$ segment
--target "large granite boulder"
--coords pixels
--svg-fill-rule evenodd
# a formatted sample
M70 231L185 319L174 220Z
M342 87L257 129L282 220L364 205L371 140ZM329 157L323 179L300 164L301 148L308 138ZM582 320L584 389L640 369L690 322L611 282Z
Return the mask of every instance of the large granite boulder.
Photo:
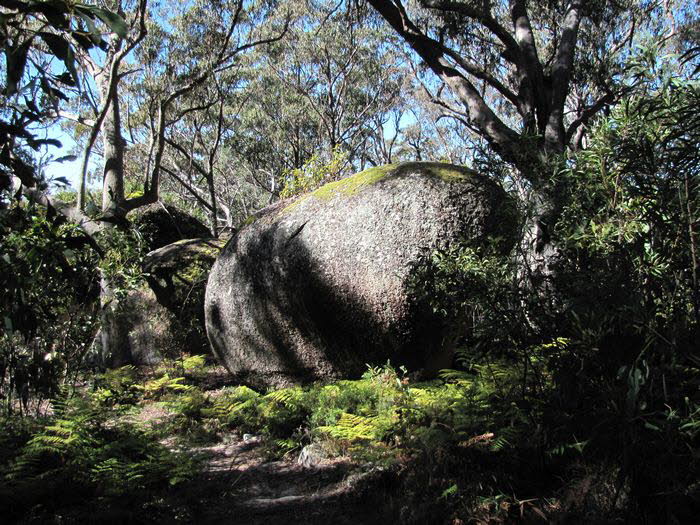
M360 375L368 364L381 364L390 359L392 364L433 371L450 365L458 321L438 315L424 293L416 292L415 276L432 252L458 244L476 247L498 237L504 250L513 245L517 221L514 207L502 188L491 180L465 168L441 163L407 163L371 169L328 185L296 199L279 202L261 211L229 241L210 272L205 302L207 332L213 351L237 379L258 386L279 386L302 381Z
M128 214L128 218L135 227L141 232L149 252L184 239L190 239L207 237L211 235L208 229L201 221L176 207L160 201L137 209Z

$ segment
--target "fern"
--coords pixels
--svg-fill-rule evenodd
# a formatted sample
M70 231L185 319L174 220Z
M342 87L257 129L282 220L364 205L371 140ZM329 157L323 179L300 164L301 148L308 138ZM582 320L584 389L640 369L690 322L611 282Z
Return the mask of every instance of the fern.
M330 436L335 439L343 440L351 442L361 440L372 440L377 438L378 428L375 422L375 418L368 417L345 413L342 413L335 425L323 426L318 428L317 431Z
M13 494L13 498L30 507L40 502L41 495L51 494L60 501L64 498L69 501L77 494L104 496L138 495L148 488L159 485L178 483L196 471L198 467L194 459L171 452L161 445L154 436L124 422L106 419L106 411L97 407L87 399L62 397L57 402L61 416L40 428L26 442L0 481L0 494Z
M288 388L274 391L264 396L264 399L272 401L283 405L289 408L295 408L299 406L300 402L303 398L303 391L299 388Z
M142 388L145 397L149 399L160 399L166 395L178 392L185 392L191 389L191 386L182 384L185 379L184 377L178 377L172 378L166 373L162 377L147 382Z

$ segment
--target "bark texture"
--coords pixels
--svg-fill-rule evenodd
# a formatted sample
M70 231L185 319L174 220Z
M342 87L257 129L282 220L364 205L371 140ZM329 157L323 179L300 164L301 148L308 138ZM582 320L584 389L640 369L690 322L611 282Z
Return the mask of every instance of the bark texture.
M371 364L381 364L390 359L392 364L433 371L451 364L454 322L437 316L424 294L417 293L415 278L426 256L453 243L480 244L499 236L505 249L512 245L517 223L513 206L500 185L466 168L436 163L411 163L375 168L325 186L296 200L279 202L263 210L227 244L210 273L205 302L207 332L213 351L236 378L257 386L276 386L318 379L358 376Z

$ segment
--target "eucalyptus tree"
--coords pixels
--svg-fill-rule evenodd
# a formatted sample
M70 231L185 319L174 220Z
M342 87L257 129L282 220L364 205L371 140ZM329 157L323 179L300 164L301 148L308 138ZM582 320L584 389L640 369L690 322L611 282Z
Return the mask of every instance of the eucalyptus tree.
M172 2L153 2L149 9L148 0L110 0L101 3L100 13L114 13L111 19L120 21L100 45L101 52L77 47L71 64L76 77L74 98L65 105L72 106L73 113L57 109L55 117L72 119L85 134L78 202L75 206L63 205L41 190L27 191L35 200L59 209L90 232L108 238L115 225L125 224L126 213L159 200L168 131L187 114L200 109L201 103L190 95L221 72L234 67L242 55L255 47L281 37L285 29L284 24L272 34L265 34L268 28L259 26L275 7L235 0ZM123 355L125 333L117 321L118 298L108 274L103 274L101 286L102 350L117 363L129 358ZM86 203L86 175L94 147L100 138L102 196L99 217L90 217L84 212ZM140 173L131 173L131 177L140 180L139 191L127 195L125 191L126 169L128 152L124 134L127 124L140 118L142 123L135 134L129 133L132 149L137 150L145 140L145 154ZM135 83L137 78L147 88L140 98L128 97L127 82ZM157 40L152 39L146 53L139 54L149 32L157 34ZM138 106L126 104L127 99L147 103L145 112ZM60 36L65 39L82 37L73 32ZM93 35L93 27L84 19L90 31L84 34ZM77 84L78 69L82 82ZM157 76L159 82L150 82Z
M303 166L311 159L331 159L334 153L348 159L345 170L383 162L375 145L383 138L383 127L397 107L402 65L391 48L385 44L387 33L368 25L366 14L338 10L334 3L302 1L286 2L285 7L266 23L282 25L289 19L289 29L284 38L247 55L236 66L221 73L216 80L190 94L199 101L201 107L173 125L167 137L163 166L180 187L168 187L206 208L211 224L234 226L263 204L277 198L287 173Z
M249 3L231 1L199 2L163 2L154 16L153 28L136 54L135 66L141 69L140 74L128 84L128 96L133 100L134 118L128 126L135 148L139 150L137 172L154 164L166 175L165 184L169 191L175 190L190 200L207 214L213 236L218 233L222 211L226 226L232 222L229 202L220 196L229 192L226 188L217 188L216 173L221 172L220 158L227 138L231 136L236 121L237 93L243 80L240 72L241 64L247 61L246 53L280 39L287 32L288 18L286 8L277 16L274 3ZM164 94L182 82L183 74L190 70L203 72L207 78L194 84L172 101L162 136L162 153L156 162L153 137L163 128L153 116L159 114ZM212 52L227 48L221 60L212 61ZM227 28L226 19L233 24Z
M407 2L400 0L367 0L408 46L412 54L435 75L424 84L434 103L461 121L462 125L487 142L490 149L513 168L513 174L529 188L534 212L530 252L540 263L551 255L551 227L560 209L564 182L558 175L562 167L562 154L583 147L588 122L627 93L630 88L623 75L626 61L641 35L652 34L662 41L673 36L666 18L670 13L669 1L664 3L630 0L619 2L572 0L537 3L524 0L418 0Z
M345 8L337 2L304 0L290 5L297 15L288 36L267 49L253 65L255 72L246 88L252 97L240 115L245 126L239 141L251 163L251 169L261 174L259 179L268 181L268 189L272 190L270 182L286 171L302 167L313 156L331 157L334 150L348 157L348 167L358 167L373 155L372 142L383 135L382 126L398 103L403 71L402 57L386 42L389 36L384 29L373 24L368 13Z

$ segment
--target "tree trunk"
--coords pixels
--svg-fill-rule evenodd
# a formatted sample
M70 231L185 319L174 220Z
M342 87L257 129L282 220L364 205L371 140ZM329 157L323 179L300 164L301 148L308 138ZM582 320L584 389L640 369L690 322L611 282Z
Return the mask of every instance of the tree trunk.
M100 316L101 326L100 335L101 353L100 360L106 367L118 367L131 363L131 354L128 336L128 329L122 319L123 312L120 311L120 305L113 288L111 280L102 273L100 284Z
M104 223L104 232L108 237L121 222L120 219L125 219L126 212L123 206L124 202L124 141L121 134L120 107L117 93L109 101L110 106L103 123L102 134L104 157L103 190L102 195L102 213L110 217L110 221ZM102 272L100 287L101 349L101 359L104 364L111 367L122 366L131 361L127 327L121 320L120 302L115 293L114 284L108 275ZM108 96L107 87L103 85L102 96Z
M214 177L213 168L210 167L209 175L207 178L208 189L209 193L209 197L211 201L210 216L210 229L213 237L218 238L219 233L218 222L218 209L214 183Z
M102 202L102 210L104 214L116 218L124 218L125 214L123 207L124 199L124 141L121 134L121 123L119 101L118 95L115 94L109 102L110 106L104 120L102 132L103 136L104 164ZM108 96L108 92L103 88L103 96Z

